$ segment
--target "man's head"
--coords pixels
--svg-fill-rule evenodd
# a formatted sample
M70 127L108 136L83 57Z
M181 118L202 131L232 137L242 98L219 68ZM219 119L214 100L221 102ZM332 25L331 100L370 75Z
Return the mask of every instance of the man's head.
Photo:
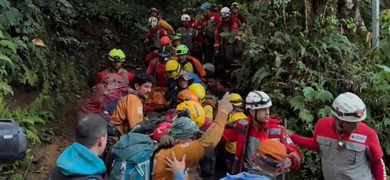
M181 71L179 75L176 77L175 78L177 84L180 89L184 89L186 88L193 83L194 79L188 75L189 74L185 71Z
M157 17L159 14L158 10L156 9L158 8L153 7L149 10L149 14L148 12L149 16L153 17Z
M272 105L272 103L271 99L268 94L262 91L258 91L254 90L249 93L246 98L245 101L246 110L248 110L250 114L256 122L261 123L265 123L268 121L270 114L269 109Z
M239 4L237 2L233 2L231 5L231 8L230 8L233 15L239 14L238 13L238 12L240 8Z
M208 2L204 3L200 6L200 8L202 11L203 16L205 17L209 17L211 12L211 8L212 8L210 3Z
M126 56L124 52L120 49L112 49L109 53L110 66L115 70L118 70L122 65L122 64L125 60Z
M176 139L181 140L189 140L196 139L199 129L195 122L190 119L191 118L185 117L180 117L174 121L173 122L171 127L169 131L168 130L168 134Z
M254 162L255 166L257 166L263 171L266 173L270 174L275 177L280 174L281 174L284 169L284 164L286 157L287 159L287 154L286 147L281 143L275 140L271 139L267 139L267 140L261 142L259 148L258 146L258 151L255 158L254 157Z
M181 17L181 22L184 27L188 27L189 24L191 20L191 17L187 14L183 14Z
M89 149L96 155L98 156L102 154L105 148L107 140L107 122L102 116L95 114L89 113L81 116L78 121L76 127L75 138L76 142L77 142L83 145Z
M231 13L229 8L227 7L225 7L221 9L220 13L220 17L221 17L223 21L227 22L231 20L229 19L230 17L230 13Z
M189 51L188 47L186 45L182 44L182 45L177 46L176 50L176 54L178 57L178 61L179 63L183 63L186 62L187 58L187 55Z
M332 112L336 120L336 127L340 130L346 133L351 133L357 129L358 128L358 124L362 121L367 117L367 114L366 107L363 101L356 95L352 93L349 92L338 95L336 98L333 102L332 107Z
M132 82L132 88L137 91L139 97L146 99L148 98L151 92L155 80L153 76L146 73L140 73L136 74Z

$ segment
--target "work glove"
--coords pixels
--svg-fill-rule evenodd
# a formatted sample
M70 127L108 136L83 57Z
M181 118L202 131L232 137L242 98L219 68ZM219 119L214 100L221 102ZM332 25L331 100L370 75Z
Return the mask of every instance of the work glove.
M170 147L174 146L176 143L175 139L172 137L168 135L164 135L159 139L159 143L161 147L169 148Z
M218 112L222 112L227 114L227 115L231 113L233 109L233 107L231 103L230 102L230 96L229 92L226 92L222 99L218 101Z

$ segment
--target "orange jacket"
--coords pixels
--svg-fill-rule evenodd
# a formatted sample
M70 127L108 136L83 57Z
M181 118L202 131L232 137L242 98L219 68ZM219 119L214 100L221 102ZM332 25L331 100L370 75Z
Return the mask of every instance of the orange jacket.
M195 140L178 144L171 148L162 150L155 155L155 166L153 178L154 180L158 180L173 179L173 175L171 171L166 170L167 166L164 162L166 157L172 158L172 153L173 151L180 162L183 155L186 154L186 168L191 167L195 164L208 153L212 151L216 146L221 138L224 128L228 118L227 114L222 112L218 112L215 120L202 137L197 140ZM189 179L188 174L186 179Z
M112 118L109 124L111 126L116 126L116 128L121 135L131 130L134 126L143 121L144 116L143 113L143 104L139 97L134 93L131 93L121 98L118 103L116 107L112 116Z

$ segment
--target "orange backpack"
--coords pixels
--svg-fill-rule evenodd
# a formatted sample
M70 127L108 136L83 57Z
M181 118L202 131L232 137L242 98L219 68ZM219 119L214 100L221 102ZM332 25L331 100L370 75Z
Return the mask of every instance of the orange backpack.
M193 57L189 57L186 59L190 61L189 62L193 65L194 69L195 72L196 70L195 74L199 75L203 82L206 82L206 72L199 60Z

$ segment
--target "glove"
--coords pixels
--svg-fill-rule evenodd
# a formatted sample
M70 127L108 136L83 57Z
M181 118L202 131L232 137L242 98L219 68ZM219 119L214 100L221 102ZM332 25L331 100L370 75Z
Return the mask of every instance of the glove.
M168 135L164 135L160 138L159 142L161 147L169 148L170 147L174 146L176 143L174 138Z
M230 95L227 91L226 93L221 100L218 101L218 110L219 112L223 112L227 114L230 114L233 109L233 107L231 103L230 102Z

